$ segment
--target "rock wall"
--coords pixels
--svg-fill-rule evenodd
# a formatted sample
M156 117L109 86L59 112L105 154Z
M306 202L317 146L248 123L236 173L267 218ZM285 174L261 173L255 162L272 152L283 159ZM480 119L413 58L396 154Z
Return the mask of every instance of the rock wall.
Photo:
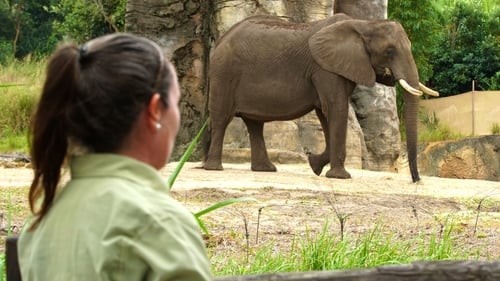
M378 171L387 171L398 172L397 160L400 155L401 145L401 141L399 127L399 120L397 115L396 94L394 88L376 84L378 85L372 88L361 86L357 86L353 94L352 100L352 104L355 110L357 118L362 129L364 139L366 146L366 153L363 154L363 169Z
M494 181L500 181L500 135L490 135L454 141L438 142L423 145L423 149L419 154L418 164L423 175L450 178L491 180Z

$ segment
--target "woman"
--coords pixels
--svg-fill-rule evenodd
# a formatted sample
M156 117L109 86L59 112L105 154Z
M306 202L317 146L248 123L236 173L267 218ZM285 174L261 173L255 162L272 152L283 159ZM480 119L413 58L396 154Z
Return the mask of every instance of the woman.
M31 147L34 175L29 194L30 207L34 215L20 236L18 250L23 281L41 280L210 280L212 275L199 229L191 213L168 195L166 181L156 172L166 164L172 151L180 120L178 105L180 96L176 73L172 65L165 59L158 45L147 39L129 34L118 33L97 38L79 47L71 43L61 46L50 59L42 95L33 121ZM70 180L65 184L61 184L61 173L66 162L69 168Z

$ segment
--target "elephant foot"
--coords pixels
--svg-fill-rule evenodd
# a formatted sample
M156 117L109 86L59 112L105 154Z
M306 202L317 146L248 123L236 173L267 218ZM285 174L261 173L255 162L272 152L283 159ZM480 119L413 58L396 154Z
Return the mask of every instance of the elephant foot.
M207 161L203 164L203 168L206 170L223 170L223 167L220 161Z
M347 179L351 178L351 177L350 173L346 171L344 167L341 167L337 168L333 168L329 170L326 174L326 177L329 178Z
M321 157L320 155L310 154L308 156L308 161L311 168L315 174L319 176L321 174L324 167L327 163L327 161L322 161Z
M277 169L274 164L270 163L258 164L252 164L251 167L252 171L273 172L276 172L277 170Z

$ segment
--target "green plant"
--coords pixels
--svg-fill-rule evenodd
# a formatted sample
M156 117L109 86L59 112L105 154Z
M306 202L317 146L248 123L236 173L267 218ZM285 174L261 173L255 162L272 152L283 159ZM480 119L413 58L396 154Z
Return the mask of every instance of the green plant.
M424 114L421 112L419 112L420 118L421 123L428 129L433 130L437 129L439 126L439 119L434 112L431 114Z
M208 118L203 124L193 140L190 143L188 147L182 156L178 164L170 176L167 182L170 191L178 175L189 158L197 144L200 138L208 123ZM198 212L194 213L195 218L203 232L208 235L209 233L201 217L206 214L214 211L220 208L233 204L243 202L255 201L257 199L250 197L239 197L225 200L217 203L206 208Z
M494 77L500 68L500 60L497 54L500 52L500 31L498 18L500 14L500 9L490 9L492 5L481 5L481 1L461 1L447 3L441 14L442 33L436 47L432 47L432 52L428 58L433 64L434 74L429 81L431 86L439 90L443 97L471 91L471 80L476 80L476 89L485 90L494 90L488 85L497 81Z
M428 234L423 233L414 237L404 238L399 233L387 232L379 225L357 236L348 235L342 240L337 236L329 231L327 222L318 233L310 230L291 242L289 251L276 251L276 241L269 242L254 249L252 258L248 262L245 257L235 254L230 257L218 255L216 252L210 253L215 275L221 276L234 275L257 274L267 272L286 272L320 270L338 270L358 268L366 268L389 264L400 264L423 260L463 259L474 258L476 254L472 254L458 245L454 224L447 219L444 224Z
M439 119L435 113L430 114L426 114L420 113L420 121L424 126L423 130L420 131L418 137L420 142L429 142L447 140L452 140L461 139L466 136L462 134L453 130L448 126L441 124Z
M491 126L491 130L490 128L491 134L495 135L500 134L500 124L498 123L493 123Z
M15 134L10 129L6 129L0 133L0 153L9 152L14 152L12 151L26 153L28 152L28 141L27 132L23 132Z
M58 38L70 38L75 41L82 43L96 37L109 33L123 31L125 23L125 13L127 0L103 0L99 1L77 0L59 0L50 5L49 11L58 17L53 21L52 26L53 31L52 36Z
M13 61L1 69L0 74L0 100L0 124L0 151L5 152L20 151L25 152L28 150L27 137L27 132L31 119L31 115L37 103L42 81L43 81L45 60L27 60L21 61Z
M0 257L0 281L2 281L6 280L6 276L5 259L5 254L1 254Z

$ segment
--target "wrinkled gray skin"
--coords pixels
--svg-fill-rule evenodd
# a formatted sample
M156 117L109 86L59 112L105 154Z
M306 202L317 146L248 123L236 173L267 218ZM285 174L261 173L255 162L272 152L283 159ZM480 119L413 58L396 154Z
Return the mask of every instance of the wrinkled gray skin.
M250 136L251 148L251 168L255 171L276 171L276 167L269 161L263 136L263 124L270 121L296 119L315 109L324 131L326 146L323 153L309 155L309 164L318 176L326 164L331 164L325 177L336 178L350 178L350 174L344 168L349 100L356 84L372 87L377 82L390 86L400 79L404 79L414 88L419 89L419 78L406 33L399 23L385 20L354 20L343 14L337 14L327 19L306 24L289 23L276 17L256 16L246 19L232 27L219 41L211 54L209 70L210 88L209 105L211 142L203 167L208 170L222 170L221 156L225 129L234 116L241 117L246 125ZM418 97L405 92L404 99L409 163L413 181L419 181L419 176L416 164Z

